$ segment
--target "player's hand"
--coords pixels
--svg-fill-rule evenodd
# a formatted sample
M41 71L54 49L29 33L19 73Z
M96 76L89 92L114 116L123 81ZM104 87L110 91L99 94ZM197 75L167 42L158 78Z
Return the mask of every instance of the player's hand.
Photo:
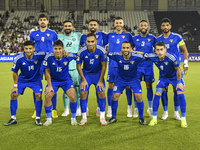
M88 88L88 84L86 80L83 80L80 85L80 89L82 90L83 88L85 92L85 87L87 86Z
M102 90L104 93L105 89L103 82L101 82L99 81L96 86L96 90L99 86L100 92Z
M18 88L17 87L13 87L11 90L11 95L14 94L18 94Z
M183 71L184 75L187 75L188 69L189 66L185 64L183 64Z
M66 51L64 51L63 55L64 53L64 57L68 57L70 54Z
M179 89L180 89L184 92L185 91L185 87L182 83L178 83L180 84L177 84L176 90Z
M54 92L53 88L51 87L53 86L48 86L45 91L45 95L47 95L51 93L52 92Z

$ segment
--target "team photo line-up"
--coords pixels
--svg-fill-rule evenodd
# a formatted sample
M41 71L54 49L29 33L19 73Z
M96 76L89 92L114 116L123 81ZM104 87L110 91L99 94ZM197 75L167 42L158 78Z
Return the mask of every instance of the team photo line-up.
M48 126L52 124L52 118L58 118L56 107L57 101L57 92L60 86L63 90L63 102L65 109L61 116L68 116L70 106L71 114L71 125L85 125L89 114L89 110L87 106L90 85L95 85L97 101L96 116L100 117L100 124L105 125L114 123L117 121L116 117L118 104L118 100L124 89L126 89L126 93L128 105L127 110L127 117L139 117L139 122L142 126L147 124L143 117L144 107L144 103L142 99L142 94L141 81L145 82L147 90L148 107L147 112L152 119L147 125L152 126L157 125L157 114L160 98L163 106L164 112L161 118L164 120L168 118L168 100L167 93L169 84L173 85L174 97L174 116L175 120L180 120L182 128L187 128L186 117L186 100L184 95L185 87L183 76L187 74L188 68L188 51L181 35L171 32L171 21L167 18L161 19L161 29L163 32L160 36L156 37L148 33L148 23L145 19L140 21L139 26L140 33L134 37L123 29L124 25L123 17L116 17L114 21L115 32L106 34L98 31L98 22L94 19L90 20L88 26L89 32L83 35L78 32L73 32L74 28L72 22L68 20L63 22L63 32L58 34L48 28L48 17L44 14L40 14L38 18L39 29L31 32L30 36L30 40L24 42L24 52L17 56L14 61L12 68L14 84L10 96L11 96L10 105L11 119L3 125L7 126L17 124L16 115L18 104L18 96L23 94L26 87L32 88L35 108L32 118L35 118L35 124L39 126ZM46 122L42 124L40 120L43 102L42 97L43 87L42 83L44 73L47 84L44 92L45 94L44 108L47 117ZM151 84L155 81L153 67L153 62L159 70L159 77L156 88L155 95ZM105 84L104 78L108 63L108 71L107 80L108 84L107 97L108 107L107 114L105 114L106 105ZM184 58L183 71L180 66L179 57L180 49L183 53ZM81 122L77 123L76 116L82 116ZM134 97L134 109L132 114L132 94ZM111 118L106 122L105 115ZM179 112L179 106L181 111L181 118ZM20 75L17 74L20 69Z

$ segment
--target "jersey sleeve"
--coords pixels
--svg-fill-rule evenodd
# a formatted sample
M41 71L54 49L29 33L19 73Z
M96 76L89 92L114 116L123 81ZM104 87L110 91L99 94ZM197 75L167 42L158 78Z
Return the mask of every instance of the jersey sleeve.
M129 32L128 36L129 34L129 42L131 43L131 47L134 47L133 42L133 38L131 34Z
M100 58L101 56L101 62L106 62L107 61L107 57L106 53L103 53L102 51Z
M13 63L13 65L11 71L16 72L18 72L19 68L19 65L18 60L15 60ZM16 57L16 59L17 59L17 58Z
M78 39L80 40L82 36L82 34L78 32L77 33Z
M49 69L50 69L50 64L49 66L50 62L49 64L50 59L49 61L49 55L46 55L45 60L44 58L43 64L44 68Z
M58 34L54 33L53 42L57 41L58 39L57 35Z
M122 55L117 52L114 53L110 52L106 54L108 55L107 56L111 59L117 61L117 57L120 55Z
M31 32L29 37L30 39L30 41L34 41L33 34L33 32Z
M135 42L134 44L135 39L136 38L132 37L132 41L131 46L134 47L135 47Z
M180 63L178 59L174 54L173 56L175 57L169 60L173 61L172 62L175 68L176 67L180 66Z
M82 64L83 57L83 53L79 53L77 54L76 63L81 64Z
M69 56L66 58L70 61L69 62L73 60L76 60L77 58L77 54L75 53L69 53Z
M80 46L81 46L85 43L84 36L86 35L82 35L80 39Z
M57 34L57 39L61 39L62 35L63 34Z
M146 60L145 59L143 55L141 54L136 53L132 52L131 55L136 57L136 59L138 62L142 62Z
M103 46L106 46L108 43L109 34L105 35L105 37L103 41Z

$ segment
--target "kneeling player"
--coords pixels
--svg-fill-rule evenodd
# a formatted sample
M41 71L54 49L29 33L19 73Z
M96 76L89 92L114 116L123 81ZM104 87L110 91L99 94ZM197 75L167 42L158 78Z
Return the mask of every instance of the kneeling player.
M159 70L159 78L156 89L156 93L154 97L153 106L153 118L148 125L153 126L156 124L157 124L157 112L159 105L159 101L163 91L165 91L168 85L171 84L172 84L172 86L176 88L177 92L177 98L180 104L181 113L182 117L181 122L181 127L187 127L186 118L185 119L186 113L186 102L185 98L184 93L185 88L184 83L182 76L180 64L178 58L174 55L170 54L166 52L166 47L164 42L159 42L155 45L156 47L155 52L157 53L155 54L149 54L148 58L152 60L158 68Z
M52 124L51 111L52 107L51 100L60 87L62 88L65 93L66 93L70 100L71 118L71 125L77 125L76 116L77 103L75 97L75 91L74 87L73 82L69 73L69 62L72 60L76 59L76 55L75 55L71 53L70 54L67 58L62 54L64 53L63 42L59 40L53 43L53 53L48 54L45 58L45 60L43 64L45 68L45 73L48 85L45 91L45 103L44 103L47 120L43 125L47 126Z
M122 92L127 86L130 87L133 92L136 99L139 112L139 123L143 125L146 124L146 123L143 117L144 105L143 101L142 100L142 91L140 82L138 78L137 77L137 68L139 63L146 60L144 58L141 54L134 53L136 52L131 52L131 45L129 41L124 41L122 44L122 54L118 53L109 53L108 56L109 58L114 60L117 62L119 71L118 72L118 78L115 84L113 91L114 93L112 99L112 117L108 122L108 123L112 123L116 122L116 116L118 104L118 100Z
M11 91L11 98L10 105L11 119L9 122L4 124L6 126L14 124L17 124L16 117L16 113L18 105L18 103L17 99L19 95L23 95L25 88L28 87L32 89L35 94L36 100L36 115L35 124L38 125L43 125L40 121L40 117L42 108L42 98L41 100L42 94L42 89L43 89L41 80L40 76L40 68L43 60L45 56L45 52L34 52L35 48L34 47L34 42L32 41L26 41L24 44L24 53L21 54L15 58L12 69L13 73L14 86L13 87ZM22 71L21 72L18 77L18 70Z
M82 80L80 85L81 91L81 96L80 100L82 115L82 119L79 125L85 125L87 122L87 118L86 113L88 97L89 88L91 84L94 84L96 88L99 97L100 115L100 121L101 125L107 125L105 118L106 97L105 96L105 84L104 77L106 69L107 59L106 52L104 48L98 45L96 45L97 41L96 39L96 35L92 33L89 33L86 40L87 46L85 46L78 52L77 65L77 69L80 75ZM83 71L81 68L82 60L83 62Z

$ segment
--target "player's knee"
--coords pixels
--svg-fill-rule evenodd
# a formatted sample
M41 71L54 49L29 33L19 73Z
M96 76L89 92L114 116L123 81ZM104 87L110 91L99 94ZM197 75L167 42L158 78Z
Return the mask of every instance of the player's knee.
M146 88L150 88L148 89L152 88L152 83L146 83Z
M142 102L142 96L141 95L137 95L137 97L135 94L135 97L137 102Z
M75 95L69 95L70 102L74 102L72 103L76 102L76 100Z
M35 93L36 100L41 100L41 95L43 94L39 93Z
M112 99L113 100L115 101L119 99L119 95L114 93Z
M105 98L105 92L98 92L99 99L100 98L102 99Z
M161 96L163 91L166 89L157 88L156 91L156 93L155 94L159 96Z
M113 89L114 87L114 83L109 83L109 89Z
M81 94L81 99L86 99L87 97L88 92L86 91L82 91Z

